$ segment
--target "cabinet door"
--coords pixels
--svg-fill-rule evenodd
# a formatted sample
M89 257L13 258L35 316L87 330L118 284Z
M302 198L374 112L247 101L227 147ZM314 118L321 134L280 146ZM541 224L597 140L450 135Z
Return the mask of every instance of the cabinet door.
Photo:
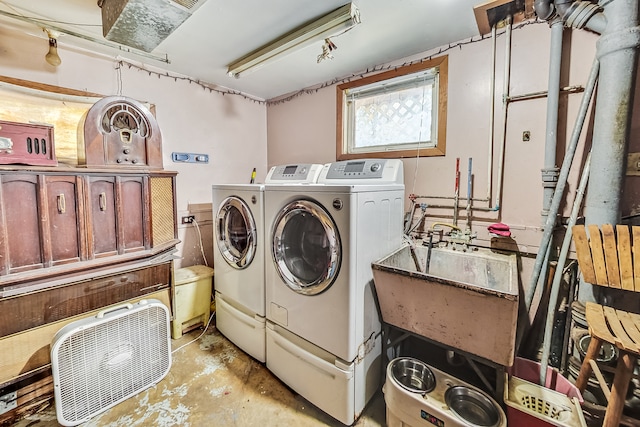
M48 215L48 228L45 228L45 254L47 259L51 259L52 265L79 261L86 257L83 235L84 231L84 224L82 200L79 196L82 181L77 176L46 176L45 180L46 194L46 207Z
M0 274L8 274L44 267L41 233L40 188L37 175L19 174L1 174L1 197L2 201L1 224L2 230L0 234L2 241L0 248L2 258L0 262Z
M117 255L117 240L116 223L117 213L115 199L115 177L102 177L90 176L88 179L88 189L87 193L88 201L88 249L90 258L95 258L105 256Z
M119 177L116 197L119 214L118 217L119 249L119 253L125 253L144 249L149 247L148 215L148 193L144 177Z

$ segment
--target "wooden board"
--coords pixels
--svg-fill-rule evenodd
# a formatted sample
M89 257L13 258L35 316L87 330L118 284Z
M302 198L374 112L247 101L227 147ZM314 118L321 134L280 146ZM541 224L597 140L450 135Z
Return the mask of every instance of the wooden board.
M609 287L616 288L621 288L621 283L619 267L618 254L614 229L612 225L608 224L601 225L602 240L607 272L607 283Z
M618 255L620 271L621 285L623 289L634 291L634 279L633 264L630 235L628 227L623 225L617 225L616 230L618 245Z
M603 311L603 306L590 302L586 302L585 313L589 329L590 335L594 336L610 343L615 343L616 341L615 337L610 332L605 319L605 315Z
M595 274L596 280L592 283L606 286L608 282L607 275L607 271L605 258L603 250L603 245L599 227L596 225L589 225L588 227L590 242L591 253Z
M587 283L596 284L596 278L591 255L591 250L589 244L588 238L586 234L586 230L584 225L577 225L572 228L573 240L576 248L576 252L579 265L581 271L584 279Z
M43 406L48 406L53 399L54 395L53 376L50 374L45 377L23 386L15 390L17 395L16 400L17 407L0 415L0 425L11 425L7 423L12 423L28 414L37 412L38 409Z
M635 291L640 291L640 227L632 227L633 248L634 274Z

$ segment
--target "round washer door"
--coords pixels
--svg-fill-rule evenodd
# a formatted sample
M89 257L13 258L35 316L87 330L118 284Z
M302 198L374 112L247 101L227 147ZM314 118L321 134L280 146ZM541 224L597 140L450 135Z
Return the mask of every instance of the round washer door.
M279 212L275 220L272 236L272 254L278 273L289 288L300 294L307 295L316 295L328 289L336 279L341 263L341 243L336 225L325 209L317 203L307 200L298 200L288 204Z
M229 265L237 269L243 269L250 265L256 254L257 239L256 224L250 209L242 199L232 196L225 199L220 206L217 217L217 245L222 256Z

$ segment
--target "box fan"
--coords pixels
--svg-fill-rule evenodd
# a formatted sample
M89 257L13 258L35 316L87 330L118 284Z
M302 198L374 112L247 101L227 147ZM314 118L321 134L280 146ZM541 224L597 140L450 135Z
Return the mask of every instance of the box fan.
M171 363L169 312L166 306L158 300L151 299L132 304L119 305L100 312L96 316L72 322L58 331L53 340L51 354L55 404L58 422L65 426L75 426L110 408L160 381L168 373Z

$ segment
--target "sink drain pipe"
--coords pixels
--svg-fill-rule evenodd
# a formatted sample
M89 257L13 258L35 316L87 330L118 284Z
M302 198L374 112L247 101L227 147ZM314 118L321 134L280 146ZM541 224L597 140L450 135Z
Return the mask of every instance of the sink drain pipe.
M547 106L546 129L544 160L544 166L541 171L542 175L543 197L542 223L544 224L549 213L549 210L558 178L559 169L556 165L557 137L559 109L560 88L562 57L562 49L564 22L557 17L550 23L551 33L548 90L547 95Z
M549 153L551 149L555 150L557 127L557 111L549 111L558 108L558 101L555 97L555 88L556 82L559 89L559 76L560 64L553 63L560 60L560 51L555 55L553 51L551 55L549 81L549 96L555 98L548 100L547 126L547 135L545 157L545 169L543 169L543 184L546 198L552 194L549 205L547 199L543 200L544 231L533 269L530 284L526 291L525 298L525 305L528 313L530 311L540 278L542 270L546 272L546 268L551 250L550 245L552 239L557 217L578 142L595 87L599 71L599 60L595 60L587 83L569 145L565 154L562 167L558 175L553 171L551 177L546 176L548 170L555 166L555 153ZM557 26L559 21L575 28L588 28L596 32L602 32L606 24L606 20L598 5L582 0L535 0L534 5L537 16L544 20L551 21L552 37L551 49L561 49L561 35L560 30ZM555 180L557 175L557 182L545 182Z
M542 239L536 258L529 287L525 296L525 304L528 312L531 308L532 302L534 297L544 261L549 248L556 219L563 196L571 166L574 158L579 138L581 134L590 103L598 80L599 68L599 61L595 59L592 66L582 99L578 114L572 133L569 145L567 149L559 175L557 186L554 192L548 216L547 216Z

